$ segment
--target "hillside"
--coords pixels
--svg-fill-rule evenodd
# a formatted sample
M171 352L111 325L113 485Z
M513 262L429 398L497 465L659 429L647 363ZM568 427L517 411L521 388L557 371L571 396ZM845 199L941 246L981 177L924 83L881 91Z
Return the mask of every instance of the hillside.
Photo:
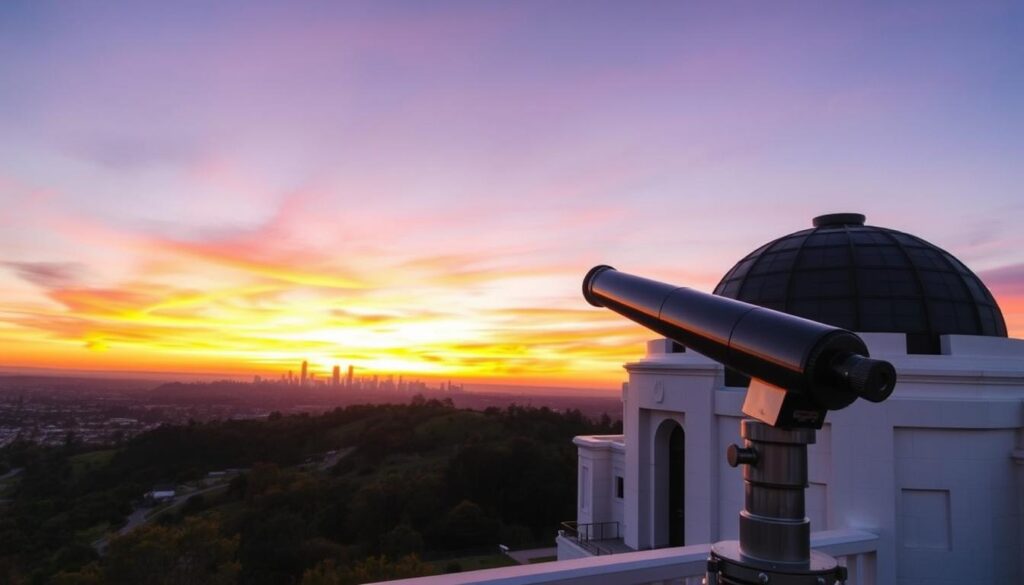
M134 583L144 574L149 582L279 584L356 581L383 575L416 574L460 567L420 561L461 555L469 549L552 541L559 521L573 517L575 502L575 450L570 439L577 434L619 432L608 418L595 424L576 411L560 413L544 408L517 407L459 410L450 403L416 397L409 405L348 406L320 415L272 416L266 421L228 421L163 427L141 435L117 449L82 451L72 444L48 449L18 443L0 451L3 465L25 470L6 484L6 508L0 520L0 583ZM161 482L176 485L180 496L161 513L141 507L141 496ZM140 524L122 537L113 534L128 522ZM196 570L196 542L203 542L202 562Z

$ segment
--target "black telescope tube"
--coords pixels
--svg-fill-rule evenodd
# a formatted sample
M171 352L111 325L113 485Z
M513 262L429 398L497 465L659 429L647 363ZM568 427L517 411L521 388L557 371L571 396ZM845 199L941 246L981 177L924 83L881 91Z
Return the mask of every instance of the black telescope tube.
M895 383L895 371L889 362L871 359L863 341L852 332L810 320L731 299L671 285L620 272L609 266L601 265L590 270L583 281L583 295L591 305L607 308L740 372L793 392L803 394L821 407L834 410L847 406L859 396L878 403L890 395Z

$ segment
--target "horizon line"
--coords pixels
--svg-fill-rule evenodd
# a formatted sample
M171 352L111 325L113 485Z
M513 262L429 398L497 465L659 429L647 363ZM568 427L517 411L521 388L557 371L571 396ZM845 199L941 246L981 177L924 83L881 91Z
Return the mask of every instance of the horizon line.
M177 377L185 377L209 382L216 381L235 381L250 380L255 376L264 376L257 373L250 374L242 373L165 371L142 370L110 370L63 368L53 368L0 364L0 376L26 376L35 375L70 378L79 377L103 379L136 380L175 382ZM575 393L590 391L609 394L620 392L619 388L604 387L588 383L578 386L569 386L558 384L541 384L497 378L490 382L470 381L456 377L442 377L448 381L457 382L464 387L471 386L498 387L496 386L569 391ZM436 381L440 382L441 378L432 376L417 377L413 374L411 379ZM278 377L272 377L261 380L265 382L277 381ZM407 375L398 372L385 375Z

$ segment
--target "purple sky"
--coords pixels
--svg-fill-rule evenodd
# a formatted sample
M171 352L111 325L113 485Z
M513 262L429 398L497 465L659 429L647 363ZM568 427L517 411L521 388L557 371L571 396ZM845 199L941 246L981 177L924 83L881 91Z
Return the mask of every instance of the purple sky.
M311 353L321 366L349 356L363 366L447 373L408 365L450 359L467 373L505 342L522 355L522 369L497 374L569 378L600 367L611 380L622 356L636 355L642 334L626 325L605 354L587 353L593 331L546 345L521 331L572 329L580 277L596 262L709 290L737 259L767 240L809 226L812 215L859 210L870 223L914 233L948 250L991 281L1015 336L1024 334L1024 195L1024 5L1018 2L896 3L484 2L124 3L14 1L0 4L0 303L0 346L21 344L27 363L70 361L109 367L158 351L191 365L204 350L194 321L204 317L239 337L222 360L248 360L239 323L263 319L258 340L281 345L256 361L271 367ZM428 343L431 330L484 349L373 362L373 351L391 351L383 337L350 337L345 322L332 322L323 335L308 333L322 312L355 310L423 321L424 332L401 343ZM152 322L160 299L191 296L180 322ZM501 319L507 308L569 310L548 320ZM585 322L618 331L616 321L587 314Z

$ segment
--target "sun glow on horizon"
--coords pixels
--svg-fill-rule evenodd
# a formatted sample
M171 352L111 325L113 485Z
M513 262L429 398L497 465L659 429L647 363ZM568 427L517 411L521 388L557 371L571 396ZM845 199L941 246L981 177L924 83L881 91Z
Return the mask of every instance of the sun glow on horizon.
M558 301L567 308L537 307L560 294L558 289L538 289L535 283L550 278L551 268L532 274L495 268L466 269L472 260L462 255L451 267L436 262L429 274L416 262L400 262L389 270L362 276L358 282L325 274L316 278L293 278L299 267L288 263L254 265L272 253L256 244L245 261L232 261L221 286L199 290L146 281L144 275L98 288L60 277L61 268L42 264L18 264L1 280L28 300L5 310L5 327L0 332L0 345L8 346L6 364L40 367L183 370L281 374L303 360L325 375L335 365L353 365L362 372L473 379L529 380L538 383L584 383L613 388L621 376L620 365L630 354L621 341L639 348L645 334L622 320L596 309L570 307L571 298ZM204 255L200 246L190 246L184 255L175 244L146 246L147 265L156 253L161 264L160 281L188 282L190 272L224 264L222 253ZM620 343L583 343L582 337L613 335ZM110 240L83 238L79 244L104 248ZM50 270L52 280L41 280L31 275ZM122 257L132 259L131 252L121 251Z

